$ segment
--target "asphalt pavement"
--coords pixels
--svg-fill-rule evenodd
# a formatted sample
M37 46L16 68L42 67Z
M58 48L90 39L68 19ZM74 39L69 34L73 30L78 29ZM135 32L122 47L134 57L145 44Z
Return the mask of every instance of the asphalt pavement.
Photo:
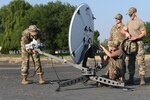
M147 67L147 72L146 79L147 85L143 86L139 86L138 66L136 69L135 80L134 80L136 84L131 86L125 86L129 89L118 88L112 87L104 87L106 86L100 87L96 87L95 82L89 81L86 85L82 83L79 83L71 86L63 87L62 87L60 92L55 91L57 89L59 85L57 84L61 81L62 82L79 77L82 75L80 70L77 69L69 65L63 64L53 64L53 65L46 62L42 62L43 69L44 73L44 79L46 80L46 84L42 85L39 85L37 81L38 81L38 79L37 75L30 77L34 74L34 70L32 62L31 65L29 73L29 80L33 81L32 82L32 83L27 85L23 85L20 83L21 79L20 70L20 64L10 64L7 62L0 63L0 100L150 100L150 67L149 69L150 64L148 60L146 61ZM107 69L103 69L97 74L101 75L105 73ZM128 72L125 77L128 78Z

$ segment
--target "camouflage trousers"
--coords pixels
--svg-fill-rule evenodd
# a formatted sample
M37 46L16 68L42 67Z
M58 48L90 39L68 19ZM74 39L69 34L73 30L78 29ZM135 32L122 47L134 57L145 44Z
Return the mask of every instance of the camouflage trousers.
M107 66L108 66L108 68L107 73L106 73L109 78L110 79L115 80L120 78L124 76L125 74L125 66L126 68L125 63L123 60L122 65L123 66L117 66L116 62L113 62L115 61L111 59L113 58L110 58Z
M40 74L44 74L43 73L40 60L40 55L38 54L34 54L26 52L28 51L22 50L22 60L21 73L23 75L28 75L29 73L29 68L30 56L33 61L33 65L34 63L35 70L38 75Z
M144 47L144 43L141 41L139 41L137 42L138 46L138 50L136 54L129 55L128 58L128 67L129 73L130 75L134 75L135 73L135 64L136 58L138 63L139 69L139 75L145 75L146 73L145 57Z

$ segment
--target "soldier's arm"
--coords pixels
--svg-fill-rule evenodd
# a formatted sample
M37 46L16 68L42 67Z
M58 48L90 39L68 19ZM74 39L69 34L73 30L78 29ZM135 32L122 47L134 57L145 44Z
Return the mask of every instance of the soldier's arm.
M103 49L107 56L109 56L111 58L119 56L119 54L115 52L111 53L111 52L101 45L99 46Z
M128 30L126 26L124 26L121 31L121 33L125 34L127 38L131 38L131 36L127 30Z
M147 35L146 28L144 24L145 23L141 21L140 31L140 35L138 35L137 39L141 39Z
M113 39L113 35L112 31L110 32L110 36L108 40L108 41L112 41Z
M28 41L27 35L24 31L22 34L21 41L21 47L22 45L23 49L26 49L25 46L26 45Z
M28 44L29 40L29 36L30 36L28 31L26 30L25 29L22 33L21 42L21 48L26 51L28 51L26 48L26 44Z
M113 40L113 26L111 29L110 36L108 40L108 45L107 43L108 47L110 47L110 45ZM111 48L109 48L109 49L110 49Z
M107 42L108 47L110 47L110 45L113 40L113 37L111 32L110 37L108 40L108 44Z
M140 33L141 34L136 37L130 40L139 40L146 36L146 30L141 30Z
M146 29L144 25L145 24L142 24L139 31L140 35L139 35L136 37L132 37L131 40L139 40L143 38L147 35L146 33Z
M113 25L110 32L110 36L108 40L109 41L113 41L114 39L113 35L114 33L115 25Z

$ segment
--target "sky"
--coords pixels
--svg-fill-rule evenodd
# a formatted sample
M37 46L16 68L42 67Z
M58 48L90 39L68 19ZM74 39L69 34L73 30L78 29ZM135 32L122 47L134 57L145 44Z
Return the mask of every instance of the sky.
M150 5L150 0L24 0L30 3L31 5L40 4L46 4L53 1L53 2L60 1L64 3L68 3L74 6L78 6L83 3L84 3L88 4L92 11L92 12L96 18L96 20L94 20L94 29L99 31L101 36L100 37L100 38L102 41L109 38L110 34L111 27L115 24L115 20L114 18L117 13L121 13L123 16L123 23L126 24L126 23L129 18L129 16L125 14L127 13L129 8L132 7L136 7L138 11L137 14L137 16L145 22L150 22L150 10L149 3ZM8 3L12 0L0 0L0 8L5 5L10 4Z

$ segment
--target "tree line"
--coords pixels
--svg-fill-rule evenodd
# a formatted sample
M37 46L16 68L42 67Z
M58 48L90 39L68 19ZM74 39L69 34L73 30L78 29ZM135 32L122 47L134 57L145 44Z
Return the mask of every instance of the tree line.
M33 6L23 0L12 0L8 5L4 6L0 9L0 46L2 46L2 52L6 53L10 50L19 50L20 48L20 41L22 33L22 31L28 27L30 25L37 25L41 30L43 34L43 41L45 45L45 49L48 50L50 51L48 52L54 52L55 50L62 49L68 49L68 39L67 41L68 35L68 31L71 18L73 13L75 9L75 7L67 3L68 4L63 4L63 3L59 1L55 2L49 2L48 4L44 5L42 4Z
M0 8L0 46L2 46L2 53L8 53L9 50L20 50L20 41L22 33L22 31L32 24L37 25L41 30L43 34L43 41L45 45L45 49L49 51L47 52L53 53L57 50L68 50L68 34L70 21L76 6L73 6L68 3L62 3L61 1L51 2L50 2L46 4L41 4L33 6L24 0L13 0L7 5ZM148 34L144 41L148 48L148 49L150 53L150 22L146 22L145 24L147 29L147 34ZM99 33L98 31L94 31L94 42L98 43L97 42L96 40L97 38Z

